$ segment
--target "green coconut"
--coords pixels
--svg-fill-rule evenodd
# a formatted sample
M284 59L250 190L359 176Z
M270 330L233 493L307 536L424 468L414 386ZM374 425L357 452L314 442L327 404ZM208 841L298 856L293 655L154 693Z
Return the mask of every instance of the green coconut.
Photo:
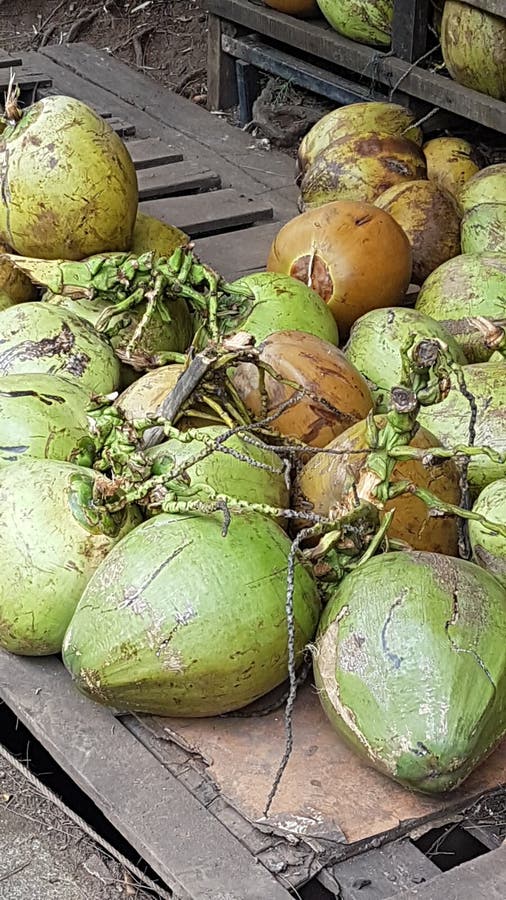
M94 459L95 447L91 437L87 412L91 394L78 384L60 376L41 374L20 374L0 377L0 464L18 461L26 457L43 458L74 462L80 465L91 465Z
M349 39L362 43L382 46L389 46L391 41L391 26L393 15L393 0L337 0L316 0L324 16L335 30Z
M464 216L461 223L461 244L462 252L466 254L488 255L497 253L506 256L506 202L502 203L484 203L470 209Z
M506 365L504 360L498 362L478 363L462 367L462 372L468 392L472 395L476 404L477 413L475 429L475 446L489 447L501 454L506 454ZM418 417L420 424L432 433L442 445L449 448L470 444L469 428L471 417L471 407L467 398L461 393L456 376L452 376L452 382L447 398L440 403L421 409ZM498 479L506 476L506 464L490 459L486 454L478 454L470 457L468 478L471 489L475 496L485 486Z
M87 390L100 394L108 394L118 388L120 373L119 362L108 340L97 333L91 324L67 311L56 309L45 303L29 302L6 309L0 313L0 375L42 374L59 375L76 382Z
M506 588L506 537L499 532L489 528L477 521L469 520L469 534L474 560L479 565L496 576ZM473 512L480 514L488 521L504 528L506 524L506 477L493 482L484 488L473 505Z
M243 707L282 683L287 675L287 627L285 607L289 539L275 522L255 512L233 515L227 534L224 538L222 515L160 515L142 524L116 546L96 572L84 592L64 640L63 660L80 690L98 702L121 709L184 717L212 716ZM295 646L298 659L307 642L313 638L319 615L319 598L313 575L300 561L295 562L294 597Z
M482 256L471 254L463 254L445 262L428 277L422 286L415 303L416 310L439 321L449 321L481 316L490 319L502 319L506 317L506 258L499 255ZM464 330L462 335L455 333L455 339L460 343L469 362L478 362L487 360L493 352L468 341L468 331Z
M24 459L13 465L0 467L0 558L2 569L0 589L0 646L15 654L39 656L59 652L66 629L89 578L117 540L139 522L139 514L135 509L112 514L93 503L94 484L100 476L91 470L69 463L52 460Z
M401 349L405 347L410 337L415 335L419 339L436 339L445 343L452 361L465 365L466 359L462 349L441 323L416 310L400 307L374 310L366 314L356 321L352 328L349 339L344 351L346 356L368 381L374 400L376 412L387 412L391 389L400 384L402 376L402 362Z
M285 509L288 504L288 494L283 463L275 452L253 437L247 440L236 433L221 444L226 451L215 450L184 471L189 490L195 491L195 498L209 499L207 488L218 494L225 494L233 498ZM192 432L191 441L183 435L179 438L172 438L148 451L147 455L152 461L152 471L154 475L169 473L203 451L212 442L228 431L222 426L210 426Z
M339 341L337 324L330 310L319 295L300 281L288 275L271 272L260 272L248 275L233 283L233 287L243 287L251 289L254 297L251 303L245 303L244 314L231 319L229 333L242 331L253 335L258 344L275 332L291 330L305 332L337 345Z
M506 163L500 163L482 169L470 178L463 186L458 196L459 206L464 214L476 206L486 203L506 203Z
M394 103L370 101L346 105L333 110L321 118L302 139L298 151L298 169L302 172L315 161L320 152L336 140L361 133L374 132L388 133L405 137L421 146L423 139L423 132L415 124L415 117L409 109Z
M125 145L107 122L79 100L59 95L41 99L21 113L17 111L13 117L19 119L6 127L0 138L0 165L3 187L0 200L0 239L18 253L36 258L77 260L106 251L127 251L131 245L138 200L136 171Z
M500 100L506 100L506 19L496 16L463 2L456 0L446 0L444 7L441 25L441 47L445 64L452 78L460 84L473 90L478 91Z
M457 788L501 740L506 732L506 591L494 577L470 562L438 554L421 552L395 553L375 557L345 577L335 589L321 619L314 656L314 668L318 695L333 727L369 764L410 789L436 795Z

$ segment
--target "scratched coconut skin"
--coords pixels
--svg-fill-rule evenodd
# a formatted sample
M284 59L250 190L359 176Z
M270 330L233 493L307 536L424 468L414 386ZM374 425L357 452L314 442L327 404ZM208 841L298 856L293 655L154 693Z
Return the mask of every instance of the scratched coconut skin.
M222 536L223 516L161 515L142 524L116 546L97 571L84 592L64 641L64 661L79 689L97 701L118 708L175 716L211 716L246 705L285 681L287 669L287 628L285 604L289 539L277 524L257 513L233 514L227 537ZM295 572L294 611L298 654L314 635L320 610L317 588L310 571L298 561Z
M23 113L19 122L7 126L0 139L0 239L21 255L50 259L82 259L95 253L128 249L131 243L138 202L136 171L126 147L105 120L78 100L63 96L53 96L38 101Z
M25 456L73 461L84 465L93 463L93 445L87 411L90 401L90 393L79 385L65 378L42 374L23 374L0 377L0 464L11 462Z
M434 794L455 788L496 745L506 732L506 592L500 583L491 575L470 562L437 554L416 552L396 553L374 558L344 578L329 600L320 624L314 657L316 682L322 704L333 725L350 744L375 767L410 788Z
M497 531L492 531L482 525L479 521L474 520L469 522L469 535L474 561L495 575L503 584L506 588L506 538ZM487 521L502 525L506 522L506 479L499 479L483 489L473 507L473 511L484 517Z
M0 468L0 563L3 575L0 587L0 645L10 651L23 655L45 655L59 652L66 628L89 578L117 540L138 522L140 517L135 507L114 516L96 511L91 504L92 485L97 479L108 480L93 471L69 463L52 460L25 459Z
M482 447L489 447L501 454L506 453L506 415L505 392L506 388L504 359L498 362L478 363L462 367L462 371L468 391L475 399L477 411L474 445ZM453 375L452 383L448 396L440 403L420 409L418 420L420 424L434 435L443 446L450 448L469 444L469 425L471 414L471 408L468 400L462 393ZM477 454L469 458L468 479L471 490L475 495L488 484L506 475L506 464L492 459L487 454Z
M29 302L12 307L1 312L0 363L0 376L12 374L40 374L61 375L98 394L107 394L117 389L120 378L120 364L109 342L95 331L91 324L67 311L53 308L46 304Z

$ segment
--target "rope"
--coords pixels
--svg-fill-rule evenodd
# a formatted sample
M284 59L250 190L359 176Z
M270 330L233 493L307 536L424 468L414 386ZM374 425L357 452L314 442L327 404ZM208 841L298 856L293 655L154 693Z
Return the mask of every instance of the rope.
M93 830L84 819L64 804L62 800L42 783L37 777L2 745L0 743L0 755L35 788L41 796L52 804L58 809L83 831L112 858L128 871L137 881L139 887L146 888L163 900L175 900L174 895L158 885L115 848Z

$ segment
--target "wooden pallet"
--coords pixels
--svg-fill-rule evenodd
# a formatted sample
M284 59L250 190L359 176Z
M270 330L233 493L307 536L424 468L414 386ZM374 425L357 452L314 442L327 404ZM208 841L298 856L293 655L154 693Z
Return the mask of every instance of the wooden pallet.
M77 695L59 659L22 659L0 651L0 696L172 890L177 900L289 900L289 889L309 883L304 897L340 896L341 900L364 900L368 881L371 898L407 897L426 880L431 892L419 896L449 900L457 889L408 838L412 832L432 828L438 819L459 822L473 797L495 791L506 781L506 747L496 753L453 797L437 800L415 797L366 767L334 736L309 685L301 692L296 710L294 753L269 820L262 820L262 807L283 748L283 724L280 712L261 718L188 721L117 715ZM186 230L195 239L198 254L230 279L263 267L272 240L281 223L296 212L292 160L251 146L251 138L86 45L44 47L44 54L26 54L22 64L35 66L53 82L51 90L66 92L93 106L102 115L133 127L136 138L125 140L138 174L142 209ZM474 873L452 876L460 893L468 878L479 885L472 897L494 896L489 876L499 883L499 836L489 833L487 864L472 863Z
M427 22L430 0L396 0L392 31L392 50L388 52L349 40L337 33L323 20L301 20L266 7L261 0L205 0L210 16L208 36L208 100L210 109L225 109L242 99L251 108L243 67L236 65L237 61L282 77L342 104L369 98L389 98L409 105L422 114L433 109L476 123L499 132L505 132L506 103L460 85L447 76L434 72L415 62L427 52ZM506 3L502 0L471 0L470 4L506 18ZM433 46L437 50L437 41L433 39Z

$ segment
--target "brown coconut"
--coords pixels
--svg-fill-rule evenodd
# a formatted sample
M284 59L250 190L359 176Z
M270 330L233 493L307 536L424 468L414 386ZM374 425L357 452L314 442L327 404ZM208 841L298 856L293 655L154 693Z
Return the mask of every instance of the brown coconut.
M404 230L411 244L413 256L412 282L420 285L439 265L460 253L460 215L455 201L451 194L433 182L424 180L394 186L382 194L376 201L375 205L389 213Z
M412 267L412 257L410 243L404 232L390 214L373 205L360 202L337 201L299 215L283 226L275 238L270 250L267 265L268 270L288 274L310 285L328 304L338 324L341 339L345 340L354 321L371 309L401 305L410 282Z
M335 141L320 153L314 163L307 168L300 185L299 209L306 210L337 200L363 201L373 203L377 197L390 187L401 182L416 180L426 177L426 164L421 148L407 138L392 134L369 132L357 136L345 137Z
M280 377L307 391L307 395L281 413L268 427L276 433L294 438L315 447L322 447L352 424L362 419L372 409L372 398L366 381L340 350L332 344L307 333L294 331L272 333L259 347L261 360L272 368ZM265 375L266 406L262 410L262 396L259 384L259 370L254 364L242 363L236 368L233 382L246 407L258 418L269 416L295 393L295 387L281 383L269 375Z
M353 426L330 443L326 449L340 452L333 455L329 453L316 453L303 467L297 479L295 491L297 509L327 516L331 508L341 504L359 478L367 461L366 453L355 452L369 447L366 422L362 421ZM451 556L458 556L458 532L455 518L430 517L426 503L411 494L405 494L387 502L383 512L395 511L388 533L389 538L404 541L414 549L441 553ZM396 464L391 480L393 483L406 480L431 491L441 500L458 505L460 501L459 474L454 462L450 460L427 466L417 459ZM436 438L427 431L420 427L411 442L411 446L424 449L440 446ZM376 415L375 420L380 427L385 424L385 417Z

